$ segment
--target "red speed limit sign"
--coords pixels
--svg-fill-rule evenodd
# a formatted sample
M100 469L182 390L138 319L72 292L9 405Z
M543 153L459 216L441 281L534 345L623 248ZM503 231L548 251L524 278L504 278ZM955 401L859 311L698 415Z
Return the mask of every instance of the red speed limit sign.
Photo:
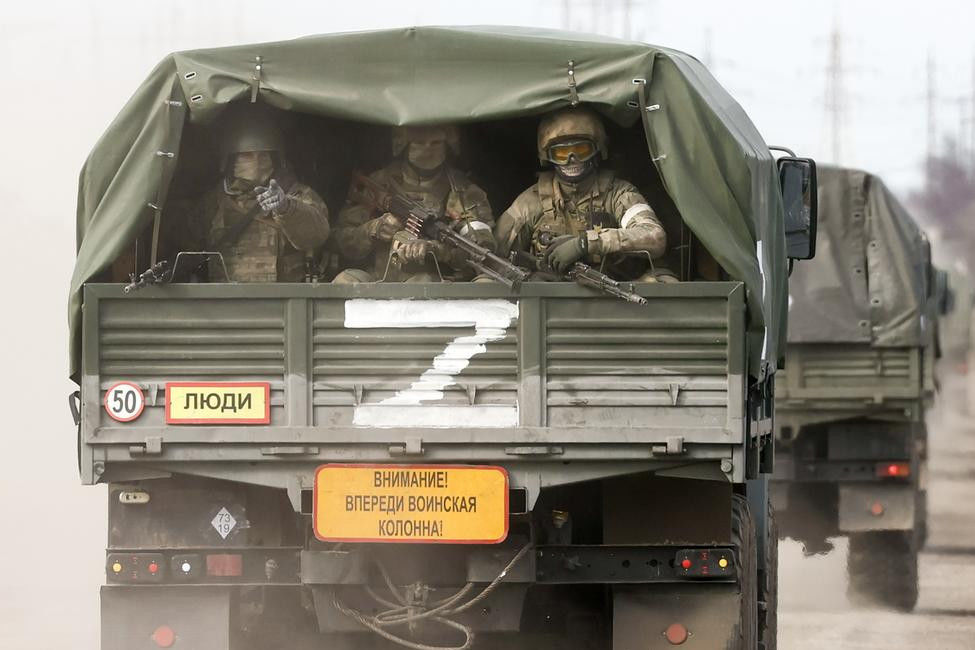
M104 399L104 407L109 416L118 422L131 422L140 416L145 406L144 393L140 387L132 382L122 381L111 386L106 392Z

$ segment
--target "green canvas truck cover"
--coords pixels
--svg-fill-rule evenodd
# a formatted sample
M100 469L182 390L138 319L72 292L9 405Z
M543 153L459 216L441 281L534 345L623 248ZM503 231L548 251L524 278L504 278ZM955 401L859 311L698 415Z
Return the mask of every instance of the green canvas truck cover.
M788 343L869 343L875 347L910 347L924 345L926 340L922 315L925 307L928 247L923 233L909 213L878 177L860 170L822 166L818 168L819 214L816 258L796 266L790 280Z
M168 56L154 69L99 140L81 172L77 214L77 260L70 286L71 374L76 375L79 365L82 286L110 265L165 205L169 185L178 162L184 123L209 123L231 102L256 100L286 110L382 125L412 125L437 122L465 123L537 115L581 101L624 128L643 120L649 151L647 164L655 164L665 188L687 224L732 278L747 286L750 372L759 377L780 355L778 343L784 337L787 284L781 202L776 169L767 146L747 116L698 61L684 53L640 43L566 32L506 27L425 27L316 36L280 42L182 52ZM646 80L646 112L639 108L639 79Z

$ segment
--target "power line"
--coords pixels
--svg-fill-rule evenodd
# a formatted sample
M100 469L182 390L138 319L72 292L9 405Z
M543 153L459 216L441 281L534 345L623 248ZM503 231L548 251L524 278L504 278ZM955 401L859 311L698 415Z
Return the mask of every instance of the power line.
M937 115L936 64L933 52L929 49L927 59L927 74L926 95L927 117L927 149L926 154L929 161L935 156L937 145Z

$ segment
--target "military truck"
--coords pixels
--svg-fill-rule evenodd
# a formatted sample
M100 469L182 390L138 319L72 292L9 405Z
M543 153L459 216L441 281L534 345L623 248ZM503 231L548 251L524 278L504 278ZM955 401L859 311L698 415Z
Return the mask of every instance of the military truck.
M567 642L595 648L775 648L777 539L768 510L767 479L771 466L773 383L785 330L788 240L793 257L806 257L815 216L815 164L807 159L775 159L746 115L694 58L672 50L596 36L518 28L416 28L347 34L173 54L159 64L100 140L83 168L79 198L77 263L71 285L70 318L81 480L108 486L107 579L101 591L102 649L393 647L457 650L479 647L563 647ZM634 286L648 304L628 302L569 282L373 284L190 282L174 270L167 283L144 273L128 294L114 273L159 267L157 241L172 204L216 180L212 138L228 108L250 103L277 109L297 176L317 189L335 212L355 171L377 167L388 156L389 126L449 122L462 126L467 167L499 211L534 180L536 124L549 110L586 104L607 121L615 169L641 189L670 229L672 264L683 282Z
M925 410L934 396L934 365L937 355L937 318L943 306L944 275L932 267L929 243L915 221L878 177L860 170L821 166L819 170L819 228L815 261L797 266L790 280L790 309L785 367L776 386L776 442L773 499L782 534L802 541L808 553L825 552L832 548L831 537L849 536L848 572L851 596L906 610L912 609L917 599L917 554L925 536L925 489L926 441Z

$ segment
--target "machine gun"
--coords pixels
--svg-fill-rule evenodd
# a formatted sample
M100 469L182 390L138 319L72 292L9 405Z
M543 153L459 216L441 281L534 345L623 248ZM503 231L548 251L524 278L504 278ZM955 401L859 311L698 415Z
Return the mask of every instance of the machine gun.
M354 181L368 191L358 192L356 198L396 217L403 223L405 229L415 237L443 242L463 252L467 263L480 274L487 275L515 290L529 277L529 272L501 257L457 232L434 211L402 194L390 191L375 181L362 174L354 174Z
M130 283L123 288L123 292L127 294L148 286L168 282L172 275L172 271L167 260L161 260L137 276L135 273L130 274Z
M581 262L575 262L566 274L568 278L580 285L590 287L607 294L632 303L646 305L648 300L632 291L632 285L626 289L626 283L622 283L599 271Z
M647 300L633 291L633 287L631 283L620 282L582 262L575 262L566 273L566 278L580 285L589 287L604 293L635 304L647 305ZM512 261L519 264L527 266L548 275L557 276L553 269L547 264L543 256L535 256L519 251L511 251ZM550 245L554 239L549 233L543 233L539 240L542 245Z

